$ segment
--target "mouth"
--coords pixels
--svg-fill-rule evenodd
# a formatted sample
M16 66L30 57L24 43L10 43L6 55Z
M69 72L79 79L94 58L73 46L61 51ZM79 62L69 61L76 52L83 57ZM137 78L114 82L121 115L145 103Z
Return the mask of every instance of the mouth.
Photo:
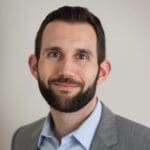
M73 90L73 89L78 87L78 85L73 83L57 82L56 81L53 85L60 91L68 91Z

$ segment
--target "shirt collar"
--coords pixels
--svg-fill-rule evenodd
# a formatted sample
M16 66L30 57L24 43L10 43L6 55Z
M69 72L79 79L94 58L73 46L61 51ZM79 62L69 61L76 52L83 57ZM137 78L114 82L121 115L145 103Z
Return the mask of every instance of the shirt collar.
M100 102L98 101L96 106L94 110L90 116L86 119L78 129L73 132L74 137L87 149L89 149L92 142L93 137L96 130L96 129L101 117L102 106Z
M53 131L51 125L53 123L49 123L51 122L50 115L50 113L46 118L44 122L42 130L38 141L38 148L40 148L40 144L41 146L45 138L53 138L54 136Z
M101 103L98 101L97 100L97 104L94 110L91 114L81 125L81 126L71 133L68 135L71 135L81 144L87 149L89 149L92 142L93 137L96 130L96 129L101 117L102 107ZM55 139L55 138L52 128L50 117L50 115L49 114L46 118L41 132L38 143L38 149L43 142L45 138L51 138Z

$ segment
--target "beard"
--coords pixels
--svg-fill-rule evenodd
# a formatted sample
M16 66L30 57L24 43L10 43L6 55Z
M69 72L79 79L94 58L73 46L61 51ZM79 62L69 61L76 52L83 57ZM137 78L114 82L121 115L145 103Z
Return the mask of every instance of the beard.
M62 75L57 78L53 79L49 79L48 82L48 88L45 84L40 78L39 76L38 78L38 84L40 91L42 95L45 99L46 101L50 106L51 107L57 110L57 111L69 113L78 111L79 110L86 106L92 99L94 96L96 92L96 89L98 77L98 72L95 78L95 79L91 85L84 91L83 90L85 84L80 82L76 81L70 77L63 75ZM76 86L80 87L80 91L75 95L71 97L72 96L67 96L67 91L62 91L62 95L61 96L54 92L51 86L53 83L57 83L55 82L62 83L68 83L78 85Z

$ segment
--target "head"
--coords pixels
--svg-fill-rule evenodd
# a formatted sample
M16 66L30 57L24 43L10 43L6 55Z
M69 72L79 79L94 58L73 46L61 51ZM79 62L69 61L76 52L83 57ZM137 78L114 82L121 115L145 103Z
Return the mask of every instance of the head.
M109 62L105 60L105 37L103 29L99 19L90 12L85 8L79 7L74 7L64 6L52 12L45 18L40 27L37 33L35 44L35 54L30 56L29 60L29 64L31 71L33 75L38 81L40 91L43 96L51 107L59 111L66 112L73 112L77 111L81 109L92 101L95 96L96 87L98 83L100 83L106 79L110 71L110 66Z

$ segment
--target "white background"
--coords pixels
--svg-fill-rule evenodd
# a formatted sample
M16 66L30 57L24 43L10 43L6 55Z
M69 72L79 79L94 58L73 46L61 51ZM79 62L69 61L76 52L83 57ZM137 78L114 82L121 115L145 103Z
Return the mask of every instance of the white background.
M12 136L15 130L20 126L38 119L43 116L47 115L49 108L41 96L36 82L31 75L28 66L28 57L34 50L34 43L35 35L43 18L51 11L63 5L78 5L87 7L100 18L105 30L107 42L107 58L112 62L112 72L109 79L104 84L100 86L97 92L100 99L114 112L136 121L145 125L150 126L150 45L150 0L90 0L76 0L75 2L70 0L59 0L55 1L49 0L0 0L0 150L9 150Z

